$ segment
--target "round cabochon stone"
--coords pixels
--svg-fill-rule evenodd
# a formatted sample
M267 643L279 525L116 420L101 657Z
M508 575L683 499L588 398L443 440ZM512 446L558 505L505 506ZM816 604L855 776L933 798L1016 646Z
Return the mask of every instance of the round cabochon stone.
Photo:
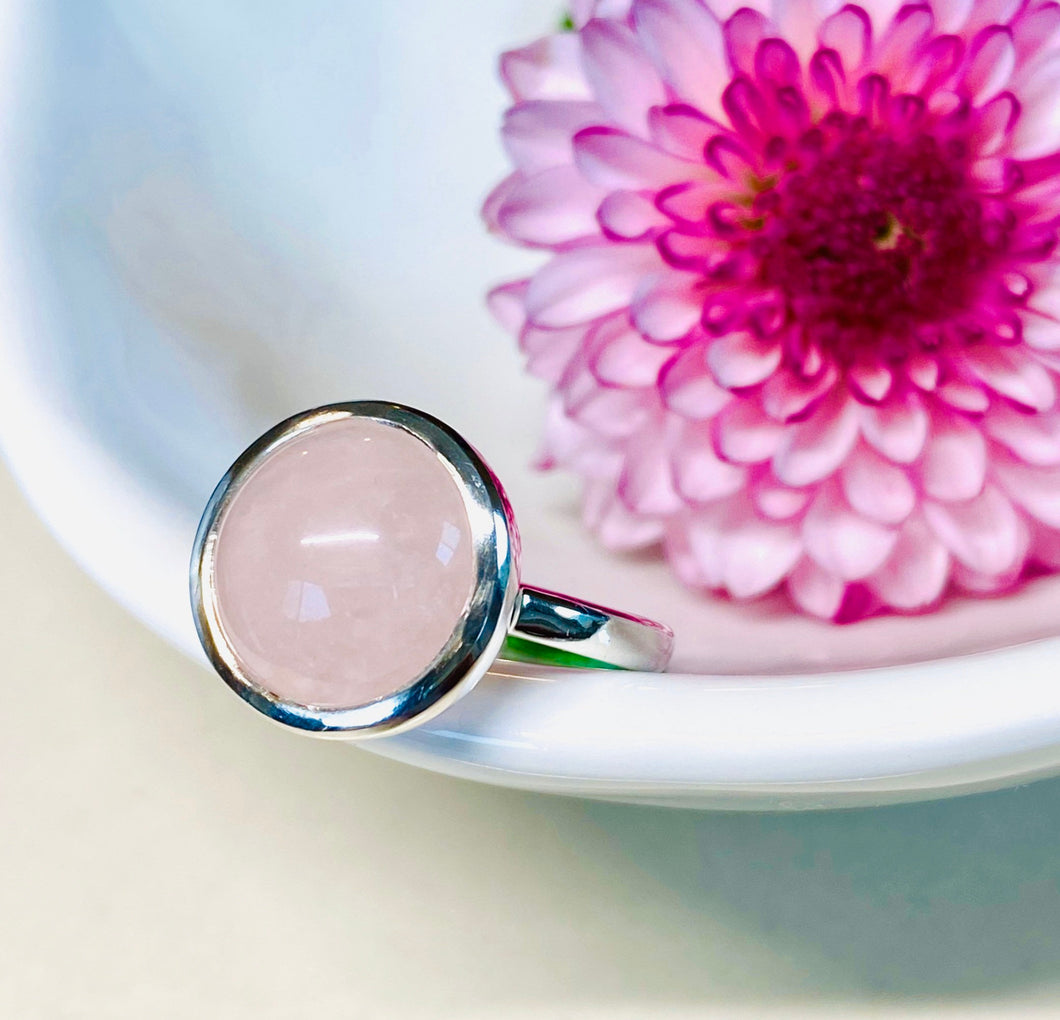
M215 585L220 625L245 674L281 699L320 708L354 708L403 690L423 674L457 628L475 589L475 566L468 515L457 482L444 462L420 439L401 428L365 418L352 417L317 425L273 450L242 484L220 521L215 552Z

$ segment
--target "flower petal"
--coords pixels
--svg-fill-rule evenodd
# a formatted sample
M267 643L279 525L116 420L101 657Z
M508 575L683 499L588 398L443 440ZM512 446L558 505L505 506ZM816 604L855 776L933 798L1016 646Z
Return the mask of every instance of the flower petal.
M855 402L843 395L836 395L805 421L785 429L783 438L773 459L773 470L778 479L788 485L795 487L812 484L828 477L840 468L856 443L858 434L858 419Z
M1054 406L1057 394L1052 375L1039 363L1026 355L1011 348L983 344L969 348L963 353L962 363L994 391L1032 410L1045 411Z
M981 414L985 412L992 406L989 393L983 383L954 378L949 378L937 387L936 391L939 398L953 409L971 414Z
M952 566L951 583L956 591L980 597L1001 595L1009 591L1018 583L1024 562L1024 556L1020 555L1009 570L999 575L981 573L971 570L959 562L954 562ZM1025 524L1021 519L1020 524L1024 534L1028 530ZM1029 539L1023 544L1029 547Z
M588 183L572 165L560 165L520 180L506 195L496 214L498 226L512 238L529 245L555 246L577 239L600 234L595 211L607 192Z
M497 286L487 294L487 305L496 320L510 333L517 334L526 323L525 299L529 283L529 279L522 279Z
M839 11L823 21L818 31L818 39L822 47L829 48L836 51L842 59L845 68L850 72L858 69L871 51L872 43L872 26L870 18L864 9L853 4L848 4Z
M621 465L621 453L610 440L601 438L598 434L574 421L566 415L562 400L557 396L553 396L548 405L545 421L544 439L535 461L535 466L543 470L549 470L559 465L583 472L590 478L607 477L608 486L613 492L613 481Z
M716 182L700 181L693 181L667 187L656 193L655 203L659 210L675 223L696 229L701 229L707 221L708 214L713 204L726 194L726 189Z
M794 602L804 611L826 620L832 620L839 614L847 588L847 582L822 568L812 559L804 557L787 578L787 589Z
M937 359L925 354L911 356L906 366L906 372L913 383L922 390L929 392L933 391L937 386L939 377L939 367Z
M931 35L934 24L934 15L929 3L910 3L902 6L880 37L880 41L873 54L873 63L878 73L891 81L892 85L899 89L905 87L905 76L914 69L914 62L910 60L910 55L918 52ZM873 7L879 5L863 3L871 15Z
M928 417L920 397L915 393L909 393L902 396L894 396L879 406L860 405L862 433L868 442L885 457L898 464L909 464L917 458L923 448L928 433Z
M733 72L749 75L753 75L755 54L760 43L769 34L771 26L767 18L759 11L745 7L732 14L723 27L723 32L729 64Z
M783 485L767 474L760 474L751 491L751 497L757 510L765 517L775 520L789 520L801 514L807 507L813 495L813 490L809 488L796 489Z
M623 504L633 512L646 515L667 516L681 509L682 501L674 487L670 460L671 430L662 427L662 423L655 423L653 428L639 431L626 447L626 457L616 490Z
M601 123L605 116L603 110L595 102L555 101L532 101L517 104L507 111L501 131L503 143L508 154L518 168L528 174L571 162L573 157L572 139L577 132L591 125Z
M627 387L655 387L660 370L671 355L667 349L647 342L628 322L624 316L617 316L602 323L593 330L590 342L592 346L589 362L592 372L603 385Z
M500 59L501 76L517 101L551 99L589 100L593 97L581 67L581 42L579 33L552 34L525 47L504 53Z
M998 461L994 466L995 475L1009 497L1041 523L1053 528L1060 528L1060 468L1038 468L1022 464Z
M755 74L760 81L768 83L779 89L786 87L798 87L801 83L801 69L798 54L789 42L780 38L766 38L758 45L755 55Z
M660 343L668 343L683 338L698 324L702 311L702 299L699 295L698 277L691 273L667 272L643 280L634 295L631 308L632 319L637 328L647 339Z
M1060 287L1053 285L1045 289L1035 292L1023 320L1023 340L1031 347L1036 350L1055 351L1060 349L1060 321L1057 317L1060 313Z
M970 45L968 62L964 75L964 83L976 104L982 104L991 99L1007 85L1016 65L1016 50L1010 29L1001 25L993 25L979 32Z
M838 104L845 88L845 77L841 59L836 51L829 49L820 49L810 60L808 71L809 86L808 94L814 98L816 106L824 110L832 108Z
M657 249L668 266L679 271L698 273L702 276L710 276L720 267L725 265L731 259L731 252L728 245L721 239L709 234L687 233L675 227L664 231L656 240Z
M488 229L495 234L502 235L503 231L498 221L498 214L509 194L516 188L523 178L521 173L517 171L502 179L487 196L483 204L481 215Z
M666 93L655 69L629 28L614 21L596 19L589 22L581 32L583 66L593 92L615 123L633 132L646 131L649 108L666 102Z
M1022 8L1028 6L1024 0L976 0L972 5L961 31L966 37L986 27L997 24L1007 25Z
M632 15L634 29L659 72L677 95L716 119L723 115L720 98L727 81L724 40L720 24L712 12L695 0L633 0Z
M747 464L762 463L773 457L785 434L785 429L765 416L755 400L746 399L736 399L716 416L714 429L715 445L720 456L735 463Z
M821 491L806 515L802 527L802 537L807 551L817 564L830 573L847 581L862 579L876 571L890 555L897 540L898 532L862 516L850 508L836 493L827 489Z
M803 551L796 529L790 525L764 521L756 517L741 505L740 510L724 516L716 523L712 520L701 527L695 517L688 530L692 548L704 556L712 554L720 563L721 584L734 598L741 599L757 597L776 587L797 563Z
M710 0L710 7L719 20L724 21L732 16L741 9L753 9L765 15L770 14L773 4L773 0Z
M706 368L704 344L693 343L681 350L661 371L659 382L660 396L668 409L689 420L698 421L710 419L735 399L731 392L716 385Z
M729 389L738 389L756 385L770 376L779 366L783 352L781 344L771 341L762 341L747 333L731 333L714 340L707 349L707 363L716 381L723 387Z
M746 480L746 469L729 463L718 458L713 447L712 429L709 424L690 424L685 428L673 454L674 479L677 491L684 500L695 503L706 503L735 494L744 487Z
M926 609L942 598L950 572L950 555L919 515L906 522L888 559L868 580L869 587L889 606L902 611L916 611Z
M607 440L627 439L634 434L651 428L652 414L656 412L656 403L646 390L602 386L593 374L588 364L589 353L583 345L573 356L557 386L562 398L562 407L565 415L580 425L593 431Z
M668 518L666 524L664 537L666 558L671 568L681 583L692 589L715 589L721 585L720 557L705 557L701 549L694 547L690 539L688 524L691 512ZM719 512L712 506L708 511L713 514Z
M1021 114L1013 131L1011 151L1015 157L1026 160L1046 155L1060 149L1060 105L1055 101L1060 83L1060 53L1054 53L1043 61L1035 70L1033 77L1020 89Z
M871 16L876 34L881 34L883 30L887 28L904 0L862 0L859 4Z
M848 371L848 376L852 387L858 397L864 401L877 404L886 398L891 389L894 379L892 371L883 364L863 364L852 366Z
M979 495L985 482L987 463L986 443L980 431L959 415L940 412L934 416L931 432L926 444L920 468L920 475L925 492L933 498L945 501L967 500Z
M640 549L657 543L663 536L664 528L663 519L631 512L616 496L613 482L609 479L587 488L583 517L584 522L606 548L618 551Z
M705 173L703 168L664 151L651 143L613 128L594 126L578 132L573 141L575 162L586 178L598 186L609 190L651 188L658 189L670 184L691 180Z
M547 330L527 326L520 332L520 346L527 359L526 368L530 374L553 384L558 383L584 341L585 335L584 327L578 326L560 330Z
M1060 38L1060 8L1053 2L1038 5L1022 12L1012 23L1013 36L1017 49L1020 67L1025 69L1033 74L1036 55L1054 51Z
M762 386L762 404L765 411L770 417L780 422L787 422L804 415L831 392L839 376L833 365L829 364L816 378L808 381L781 367Z
M991 156L997 153L1007 141L1010 131L1018 120L1020 108L1018 102L1011 93L1006 92L997 96L981 108L973 131L969 137L969 143L980 156Z
M648 239L652 232L668 223L667 218L657 209L652 201L640 192L622 190L610 192L597 209L596 218L604 235L610 239L620 241L634 241Z
M984 420L984 428L991 437L1005 446L1024 462L1036 466L1051 466L1060 465L1060 414L1055 411L1035 414L1027 413L1003 404L993 407Z
M906 470L881 457L866 445L860 445L850 456L842 468L841 479L844 494L851 507L863 516L881 523L893 525L901 523L914 511L917 501L917 494Z
M955 32L964 26L975 5L975 0L932 0L936 18L936 27L939 32L948 33Z
M923 511L927 522L934 534L957 560L973 571L988 575L1002 575L1017 563L1021 555L1021 541L1025 530L1011 502L996 486L987 485L980 496L963 503L938 503L928 500L923 503Z
M556 328L585 323L628 305L636 288L642 277L658 268L658 258L653 248L642 246L607 245L579 248L558 253L532 278L526 297L527 314L530 321L539 326Z
M722 129L718 123L690 105L677 103L654 108L649 113L650 138L662 149L682 158L692 161L701 159L707 141Z
M832 13L839 7L842 0L775 0L770 9L778 30L777 35L783 37L797 55L797 59L807 60L817 47L817 29L821 19Z
M568 5L570 16L575 26L580 29L590 20L595 16L596 0L569 0Z

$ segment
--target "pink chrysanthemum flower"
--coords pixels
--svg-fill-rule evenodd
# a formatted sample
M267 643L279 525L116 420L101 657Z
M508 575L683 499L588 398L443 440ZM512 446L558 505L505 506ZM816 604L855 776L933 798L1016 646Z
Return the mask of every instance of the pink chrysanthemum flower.
M798 607L821 617L846 620L882 608L913 612L932 606L950 589L989 594L1009 588L1033 565L1060 568L1060 265L1056 252L1060 206L1060 4L1030 0L835 3L831 0L583 0L575 9L575 28L504 55L501 70L514 99L502 131L515 170L488 199L484 215L499 235L553 253L539 272L490 295L496 314L518 334L531 370L555 388L544 459L585 476L587 522L612 549L662 543L677 575L687 584L748 599L784 585Z

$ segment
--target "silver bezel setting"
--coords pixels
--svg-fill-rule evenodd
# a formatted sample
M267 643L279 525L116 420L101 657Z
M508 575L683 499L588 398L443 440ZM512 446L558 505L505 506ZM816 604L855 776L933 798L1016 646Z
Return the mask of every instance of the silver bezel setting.
M321 736L354 739L390 734L419 725L465 694L481 679L502 648L519 594L519 538L511 510L500 483L476 451L447 425L420 411L395 403L361 401L329 405L295 415L266 432L237 459L217 486L207 504L196 535L190 570L191 600L198 636L214 668L237 694L264 715L285 726ZM227 510L247 480L277 449L321 426L350 418L363 418L406 431L429 447L450 472L464 500L472 535L476 585L465 612L450 637L425 672L400 691L371 703L347 708L325 708L283 700L244 672L227 638L219 616L214 573L217 539Z

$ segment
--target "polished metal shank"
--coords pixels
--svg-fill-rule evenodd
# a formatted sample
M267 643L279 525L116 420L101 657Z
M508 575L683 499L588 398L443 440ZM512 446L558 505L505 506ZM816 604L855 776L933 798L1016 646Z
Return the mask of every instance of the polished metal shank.
M515 637L524 639L528 646L542 646L615 668L645 671L662 671L669 660L673 645L673 632L664 625L622 612L571 599L546 590L523 586L520 590L509 632Z

